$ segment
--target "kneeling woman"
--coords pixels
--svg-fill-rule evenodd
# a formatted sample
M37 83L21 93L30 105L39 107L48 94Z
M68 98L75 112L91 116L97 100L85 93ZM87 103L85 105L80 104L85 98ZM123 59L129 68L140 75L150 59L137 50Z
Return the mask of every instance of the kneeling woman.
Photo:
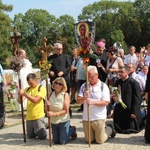
M51 118L52 129L53 141L56 144L66 144L69 140L70 139L76 139L77 135L76 133L76 129L74 126L70 126L70 114L69 116L70 99L69 94L65 91L67 91L67 86L65 81L63 77L59 77L55 79L52 84L52 87L54 90L51 95L50 98L50 111L47 112L47 116L50 116Z

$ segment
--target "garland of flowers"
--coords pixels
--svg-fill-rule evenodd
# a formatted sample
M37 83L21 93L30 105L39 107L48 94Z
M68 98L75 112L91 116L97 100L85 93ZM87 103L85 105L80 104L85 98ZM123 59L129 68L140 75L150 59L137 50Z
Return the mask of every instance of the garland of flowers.
M41 74L41 78L45 80L48 78L49 71L52 65L51 64L51 63L45 60L40 60L42 61L39 61L40 72Z
M17 97L16 96L16 92L15 91L17 87L16 83L12 81L8 82L7 82L5 90L5 92L7 96L9 102L13 108L14 111L18 110L17 109L16 102L15 102Z
M7 82L6 86L6 90L5 92L8 98L9 103L10 103L14 110L14 111L17 110L16 101L17 101L16 92L17 84L15 82L11 81L10 81L8 82ZM21 69L25 66L24 59L21 58L16 56L10 56L12 57L8 57L6 60L6 62L7 68L11 69L16 72L18 73Z
M83 60L83 64L90 63L90 58L97 59L98 58L97 55L96 55L92 53L90 53L90 49L86 48L79 48L78 52L78 56L80 56Z
M21 69L22 68L23 68L25 64L24 63L24 59L21 58L16 56L13 56L6 59L6 64L8 68L14 70L15 72L19 72Z

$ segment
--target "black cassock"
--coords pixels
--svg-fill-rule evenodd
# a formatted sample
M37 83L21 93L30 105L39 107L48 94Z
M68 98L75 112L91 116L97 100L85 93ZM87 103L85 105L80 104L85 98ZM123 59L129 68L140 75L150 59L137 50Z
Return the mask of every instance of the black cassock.
M150 67L149 65L149 70L147 76L146 85L145 92L149 93L148 94L148 104L147 113L147 117L145 131L145 140L150 143Z
M127 133L125 134L132 133L137 133L142 130L144 125L141 113L141 103L140 88L138 82L133 79L129 77L124 81L120 79L116 81L115 87L116 86L117 88L119 84L121 88L121 93L122 101L126 104L127 108L125 109L120 105L122 104L116 104L115 108L114 109L114 124L115 130L119 133ZM134 119L130 118L130 115L132 114L136 115L136 118Z

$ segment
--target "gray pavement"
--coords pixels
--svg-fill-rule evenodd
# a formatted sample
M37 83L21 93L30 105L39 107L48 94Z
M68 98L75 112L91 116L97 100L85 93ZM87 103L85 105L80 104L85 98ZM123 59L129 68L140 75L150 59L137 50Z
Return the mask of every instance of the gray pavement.
M73 111L73 116L71 120L71 125L75 125L77 129L77 132L78 136L76 140L71 140L68 144L64 145L57 145L53 144L52 147L49 147L49 142L48 137L46 140L30 139L27 138L27 140L25 144L23 140L22 128L21 119L21 115L19 116L8 117L7 116L6 121L9 126L4 128L5 129L0 130L0 150L39 150L37 149L44 150L49 150L47 149L56 150L80 150L84 149L103 150L148 150L150 149L150 145L145 144L144 139L144 130L141 132L137 134L129 134L131 135L123 134L117 134L115 138L109 138L107 142L103 144L100 144L92 143L89 149L89 144L84 141L84 137L81 117L82 119L82 114L81 112ZM110 123L112 123L112 119L110 119L106 121Z

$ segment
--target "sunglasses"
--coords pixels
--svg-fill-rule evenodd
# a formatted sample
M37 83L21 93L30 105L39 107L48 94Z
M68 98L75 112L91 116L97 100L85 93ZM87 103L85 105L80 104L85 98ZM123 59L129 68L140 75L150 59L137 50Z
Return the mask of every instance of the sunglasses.
M56 82L54 83L60 86L63 86L63 84L61 83Z

